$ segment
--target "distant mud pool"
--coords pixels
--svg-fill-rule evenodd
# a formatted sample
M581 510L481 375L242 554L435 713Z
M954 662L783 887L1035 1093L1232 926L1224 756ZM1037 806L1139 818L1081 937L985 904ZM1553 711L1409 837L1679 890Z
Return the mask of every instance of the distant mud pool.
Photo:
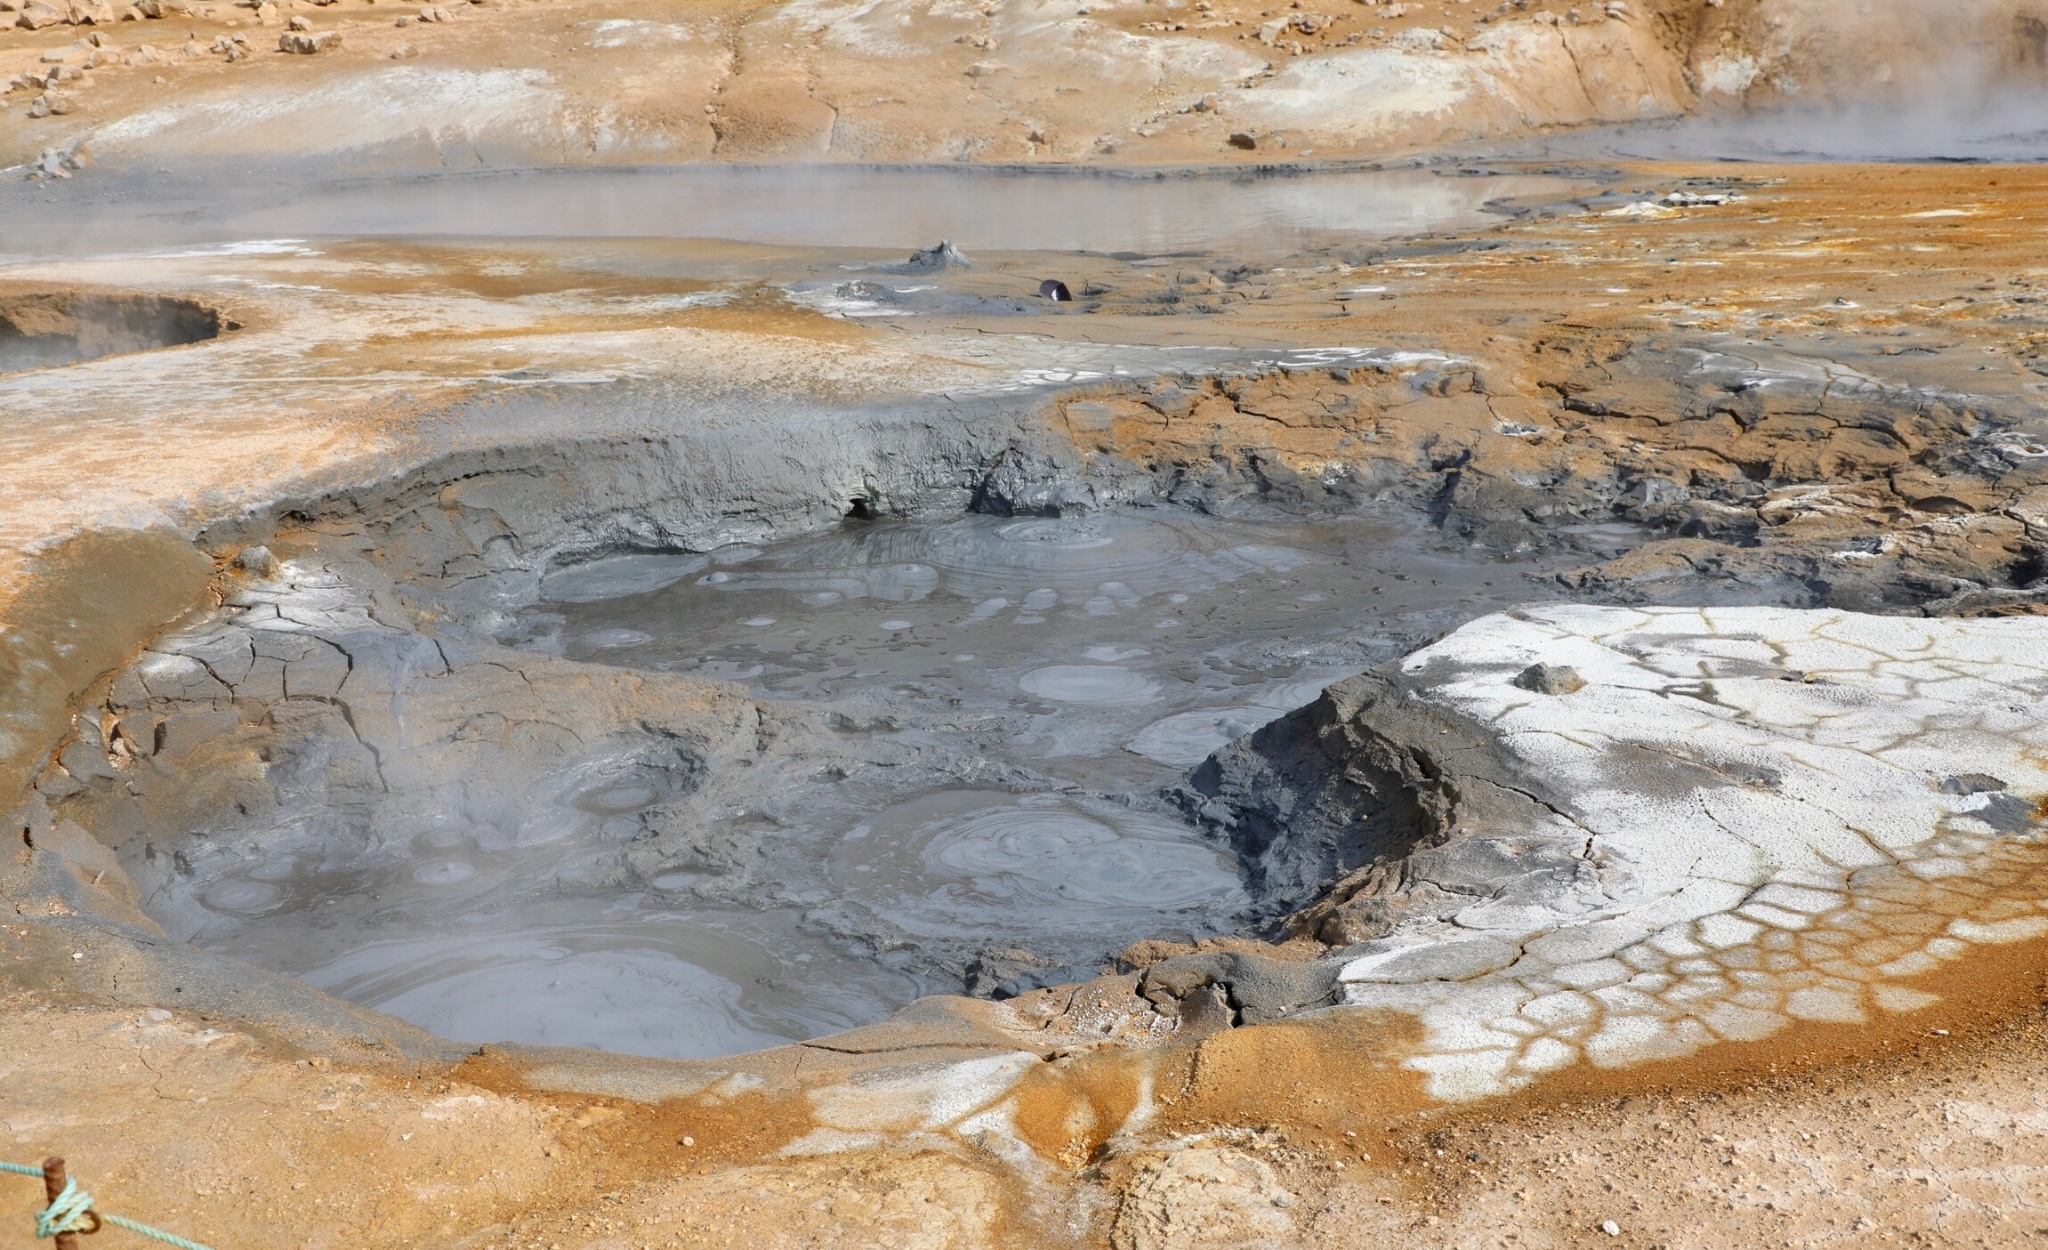
M1130 942L1156 936L1198 937L1244 926L1249 905L1235 855L1201 836L1160 794L1222 744L1314 699L1324 686L1488 611L1543 595L1526 566L1487 564L1440 550L1427 531L1379 521L1224 520L1166 507L1070 516L861 522L780 543L696 552L625 552L549 570L537 601L495 621L500 640L523 650L647 672L683 672L742 684L759 699L834 710L849 741L890 740L949 763L919 772L823 761L824 783L777 807L762 837L774 880L729 881L717 862L662 872L632 888L570 888L574 871L680 784L678 772L638 760L566 773L553 812L515 834L450 820L407 837L323 837L321 812L299 813L301 828L198 852L149 904L178 937L273 968L458 1040L577 1045L661 1056L710 1057L877 1021L924 992L1009 993L1088 977ZM762 818L744 808L722 817L735 830ZM1625 546L1621 530L1580 537Z
M575 237L723 239L811 247L917 248L948 237L966 249L1152 251L1229 246L1258 252L1328 236L1378 236L1481 225L1494 201L1555 194L1574 185L1565 177L1474 169L1119 173L1108 174L909 167L801 166L598 168L343 180L317 173L289 178L274 170L240 171L182 183L134 175L75 188L0 191L14 246L25 252L97 250L111 232L132 248L248 240L270 237L561 237L564 223L575 223Z

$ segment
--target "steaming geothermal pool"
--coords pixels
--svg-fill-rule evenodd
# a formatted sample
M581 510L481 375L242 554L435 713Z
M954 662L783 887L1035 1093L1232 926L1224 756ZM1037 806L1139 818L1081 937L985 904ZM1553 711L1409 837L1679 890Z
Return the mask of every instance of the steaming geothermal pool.
M814 247L914 248L948 237L965 249L1141 251L1226 247L1260 253L1299 245L1313 237L1409 233L1481 225L1490 201L1565 192L1574 182L1564 177L1473 169L1119 173L803 165L590 168L343 180L315 173L284 178L275 171L234 171L183 181L140 175L96 178L93 182L0 185L0 212L10 224L7 245L23 254L101 250L110 236L129 248L313 237L702 238Z
M1128 943L1158 934L1201 935L1239 926L1247 903L1233 856L1202 838L1159 794L1216 747L1315 697L1323 686L1480 614L1543 594L1524 566L1479 562L1414 528L1382 521L1227 520L1164 507L1060 517L861 522L772 545L617 555L550 571L539 601L501 622L504 642L581 660L739 681L761 698L829 704L880 721L858 729L980 757L986 784L935 775L923 791L872 801L855 778L780 820L769 847L780 877L767 894L729 889L715 869L667 872L636 890L575 888L576 863L606 851L632 814L662 801L675 779L646 766L587 771L564 781L559 817L516 839L486 827L444 827L356 851L321 833L321 813L302 813L300 835L216 848L152 907L199 945L275 968L458 1040L511 1040L681 1057L716 1056L876 1021L923 992L957 992L977 951L1026 951L1037 958L997 991L1083 978ZM1614 526L1579 535L1590 548L1620 548L1632 536Z

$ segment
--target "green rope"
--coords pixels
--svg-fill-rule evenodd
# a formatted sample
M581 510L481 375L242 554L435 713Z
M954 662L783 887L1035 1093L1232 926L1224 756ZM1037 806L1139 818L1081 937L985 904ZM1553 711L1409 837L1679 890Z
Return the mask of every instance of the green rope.
M59 1233L97 1231L91 1220L102 1221L169 1244L183 1250L211 1250L207 1246L123 1217L93 1212L93 1197L77 1186L75 1179L67 1178L63 1190L49 1206L36 1215L36 1236L40 1239L55 1237ZM41 1168L0 1161L0 1171L39 1178L45 1176Z

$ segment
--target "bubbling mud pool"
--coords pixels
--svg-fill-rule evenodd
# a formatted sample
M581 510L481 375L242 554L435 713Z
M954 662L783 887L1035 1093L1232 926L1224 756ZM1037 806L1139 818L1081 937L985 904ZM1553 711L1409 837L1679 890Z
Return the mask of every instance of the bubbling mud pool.
M850 740L889 739L935 761L915 769L827 768L844 779L782 801L761 844L764 870L744 879L710 860L658 870L625 885L592 870L685 782L682 767L647 759L586 762L566 769L546 807L510 820L447 817L413 834L334 838L316 812L261 846L214 844L149 904L177 937L269 967L458 1040L578 1045L653 1055L700 1058L820 1035L882 1018L923 992L1011 993L1091 976L1122 947L1149 936L1201 936L1243 927L1249 904L1235 856L1197 833L1160 795L1216 747L1314 699L1328 682L1387 659L1472 617L1544 594L1527 567L1478 562L1403 522L1222 519L1160 507L1049 517L858 521L792 541L691 552L620 552L557 566L541 579L537 601L495 621L500 640L526 650L643 671L685 672L744 684L756 698L836 710ZM1619 530L1581 535L1590 547L1627 545ZM739 830L763 815L738 809L722 819Z

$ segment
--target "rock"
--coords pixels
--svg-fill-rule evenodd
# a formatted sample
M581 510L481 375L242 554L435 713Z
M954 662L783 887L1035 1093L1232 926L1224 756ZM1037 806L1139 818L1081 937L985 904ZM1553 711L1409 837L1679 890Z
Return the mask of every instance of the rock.
M294 31L311 31L312 25L306 17L294 15L287 23L288 29ZM271 18L275 19L274 12Z
M1261 42L1270 46L1274 44L1280 35L1288 29L1292 23L1292 17L1281 17L1265 21L1258 29L1258 37Z
M40 29L64 22L66 18L66 12L42 0L30 0L22 9L17 21L19 26L32 30Z
M169 649L168 653L186 656L202 663L215 678L230 686L238 686L246 677L252 665L253 656L251 636L243 630L229 626L197 634L184 636L159 644Z
M1060 280L1047 278L1041 281L1038 290L1039 297L1056 302L1071 302L1073 297L1068 287Z
M30 177L67 178L90 160L81 138L68 145L45 148L31 166Z
M1095 499L1093 487L1074 480L1061 466L1048 460L1006 451L978 484L973 504L975 511L1002 516L1058 516L1075 509L1093 506Z
M1301 905L1335 877L1340 885L1324 901L1330 911L1363 894L1370 913L1347 923L1343 941L1378 935L1409 905L1379 898L1388 884L1354 874L1406 856L1433 836L1443 799L1429 782L1429 772L1456 754L1467 774L1485 758L1486 743L1468 727L1418 715L1394 674L1368 673L1332 685L1313 703L1223 747L1192 772L1176 797L1186 811L1221 832L1250 870L1252 893L1263 905L1279 909ZM1313 926L1325 917L1316 915L1303 918Z
M905 264L907 269L929 271L972 267L972 263L949 241L942 240L938 245L914 252Z
M112 778L115 774L101 749L94 744L79 740L68 745L58 754L58 761L74 778L87 782L97 779Z
M417 17L420 22L427 23L443 23L451 20L451 14L444 8L437 5L431 5L420 8L417 12Z
M1252 134L1245 132L1234 132L1228 136L1227 142L1230 147L1248 151L1257 149L1258 145L1256 138Z
M1193 1147L1177 1151L1146 1165L1126 1187L1111 1230L1113 1250L1193 1250L1198 1247L1256 1250L1294 1243L1296 1228L1286 1209L1294 1202L1268 1163L1246 1152L1228 1148Z
M1232 1013L1232 1023L1255 1024L1282 1018L1328 1003L1336 986L1339 965L1329 961L1278 958L1251 951L1201 951L1164 960L1146 968L1139 980L1138 993L1163 1014L1170 1003L1185 1011L1189 997L1211 989L1218 990Z
M266 547L258 545L244 548L235 556L233 563L235 568L261 576L267 576L273 573L278 565L273 553ZM295 23L304 19L294 18Z
M190 59L196 59L204 57L206 53L205 45L201 44L196 38L190 38L180 47L180 54Z
M1518 674L1513 683L1516 687L1537 693L1554 696L1570 694L1584 688L1587 683L1571 666L1538 663L1529 666Z
M135 8L147 19L161 19L164 15L164 6L161 0L136 0Z
M338 32L328 31L322 32L288 31L280 35L278 47L281 51L298 54L310 55L342 46L342 37Z
M1941 793L1960 796L2001 792L2008 788L2007 783L1997 777L1980 773L1965 773L1948 777L1941 782L1939 789Z
M1691 493L1684 485L1663 478L1647 477L1636 481L1617 501L1624 506L1624 514L1638 521L1655 519L1655 510L1688 501Z
M978 997L1014 997L1016 994L1000 995L1001 987L1023 976L1046 968L1048 961L1029 951L1019 949L983 950L966 966L964 987L968 994Z
M239 714L231 708L211 711L183 712L166 717L154 730L158 752L166 757L179 757L187 755L195 749L232 732L239 722Z
M139 44L123 58L123 64L131 67L139 65L157 63L161 58L161 54L151 44Z
M993 61L983 61L972 64L964 71L965 75L971 78L980 78L989 77L1009 69L1007 65Z
M351 666L348 658L332 645L323 643L318 645L303 658L288 664L284 675L287 698L333 699L349 675Z
M150 712L140 711L127 714L117 722L115 730L116 740L130 756L140 758L152 756L156 749L156 727L159 719Z
M151 700L172 700L184 702L208 702L223 706L232 692L213 676L199 659L190 656L147 651L136 666L136 671Z

